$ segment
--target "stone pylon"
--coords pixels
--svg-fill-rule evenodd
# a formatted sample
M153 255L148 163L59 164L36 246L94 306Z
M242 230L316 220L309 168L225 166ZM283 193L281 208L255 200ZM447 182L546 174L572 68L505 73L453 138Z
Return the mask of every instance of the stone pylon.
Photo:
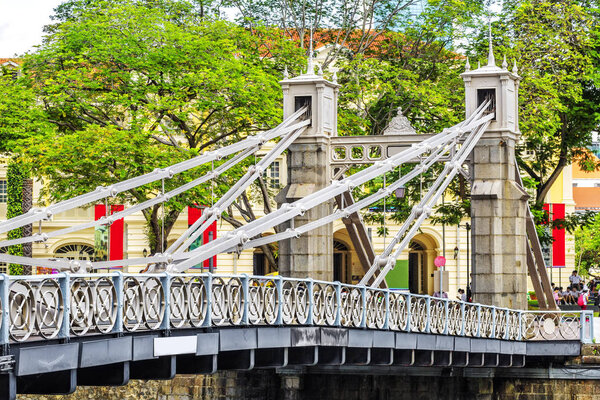
M515 182L515 147L520 137L518 121L518 91L520 78L515 67L512 72L508 70L506 60L502 63L502 67L496 67L490 40L490 53L487 65L471 71L467 62L467 72L461 75L465 83L467 117L472 114L479 105L488 99L493 102L488 111L495 114L494 119L473 151L471 175L472 180L471 199L472 236L473 248L473 267L471 279L474 301L486 304L521 309L527 309L526 294L527 290L526 225L527 201L529 195Z
M309 108L309 116L312 122L308 129L288 148L287 165L287 184L276 198L278 205L295 201L329 185L331 180L330 153L330 138L337 135L337 102L339 85L323 78L323 76L315 74L310 58L307 72L297 77L281 81L283 92L284 119L306 104ZM279 268L281 275L302 278L310 277L329 281L333 279L333 224L328 224L322 227L312 230L298 238L289 239L279 242ZM333 203L327 202L306 211L304 215L298 217L280 227L283 230L292 227L298 227L332 213Z

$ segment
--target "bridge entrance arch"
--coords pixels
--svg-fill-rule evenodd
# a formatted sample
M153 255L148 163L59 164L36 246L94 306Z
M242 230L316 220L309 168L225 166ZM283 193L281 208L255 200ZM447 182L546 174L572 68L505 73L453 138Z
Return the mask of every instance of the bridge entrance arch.
M409 289L411 293L424 294L433 294L433 274L435 269L434 260L438 255L438 243L433 237L425 233L421 233L413 238L409 246L409 278Z

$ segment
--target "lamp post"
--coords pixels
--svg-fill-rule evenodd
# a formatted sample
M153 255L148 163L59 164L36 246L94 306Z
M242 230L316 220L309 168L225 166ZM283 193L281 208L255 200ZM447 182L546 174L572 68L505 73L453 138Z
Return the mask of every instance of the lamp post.
M458 225L459 228L462 227L466 228L467 233L466 250L467 254L466 263L466 270L467 275L466 290L468 300L471 294L470 285L471 281L470 270L470 236L471 224L467 222L465 225ZM458 260L459 254L459 249L457 245L454 249L454 259Z
M467 271L467 284L466 289L467 297L468 301L471 297L471 292L470 283L471 279L470 274L470 256L469 251L470 235L471 225L467 222L465 226L467 233L467 261L466 265Z

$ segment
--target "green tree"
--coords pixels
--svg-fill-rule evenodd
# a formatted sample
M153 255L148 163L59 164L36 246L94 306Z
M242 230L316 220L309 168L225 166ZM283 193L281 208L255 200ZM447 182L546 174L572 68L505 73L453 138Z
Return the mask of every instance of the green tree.
M596 4L570 0L555 1L539 0L506 2L504 11L493 25L494 46L496 55L505 54L509 60L516 60L519 73L523 78L519 91L520 127L524 140L518 155L519 166L533 179L536 194L534 202L541 204L552 186L562 171L576 156L581 155L581 165L588 169L600 168L581 149L591 141L591 131L598 129L600 118L600 55L599 51L600 21ZM487 28L480 33L470 54L482 59L487 52Z
M588 275L591 268L595 269L597 274L600 267L600 235L597 234L600 232L600 213L597 213L591 224L578 228L575 232L576 264L577 269L584 275Z
M242 28L227 22L208 19L196 12L194 7L179 7L177 14L162 6L169 2L130 2L124 1L88 2L51 27L40 48L24 59L23 78L35 95L35 101L50 127L20 141L20 153L30 164L36 175L49 178L42 193L46 201L57 201L151 171L193 157L206 150L232 143L249 134L275 126L280 120L281 93L278 83L284 63L296 67L301 59L295 46L267 30L256 30L252 35ZM186 192L165 204L165 239L183 207L190 204L212 204L211 188L205 186ZM152 253L166 247L160 240L162 228L161 205L143 211L148 227L148 235ZM114 201L122 203L142 202L157 195L161 189L161 182L122 193ZM164 182L167 191L208 171L211 166L204 166ZM214 199L228 189L241 172L239 168L232 170L214 186Z

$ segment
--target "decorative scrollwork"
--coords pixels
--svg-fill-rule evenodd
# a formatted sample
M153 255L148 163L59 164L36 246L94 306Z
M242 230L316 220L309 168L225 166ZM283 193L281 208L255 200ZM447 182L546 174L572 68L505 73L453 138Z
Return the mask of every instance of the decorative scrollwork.
M381 329L385 326L386 318L386 297L384 292L379 290L374 291L370 290L367 293L367 327Z
M237 325L241 323L244 311L245 298L241 280L235 276L228 281L226 287L227 315L229 322L233 325Z
M448 334L453 335L461 335L462 331L463 318L462 315L462 307L460 303L454 302L449 302L448 307Z
M35 292L32 286L26 280L16 280L9 286L9 318L10 322L9 331L10 336L13 340L21 342L26 340L31 336L35 329L35 325L36 319L35 315L37 307L36 306Z
M207 291L204 279L198 277L194 277L187 282L187 288L189 303L189 321L192 326L199 327L203 325L206 319L208 306Z
M411 297L411 327L413 331L421 332L425 332L427 327L427 300L422 297Z
M444 333L446 324L446 314L445 301L438 299L432 299L430 303L430 331L434 333Z
M290 281L282 281L282 320L284 324L291 324L294 320L296 312L296 304L294 300L294 296L295 290L293 283Z
M296 305L296 320L298 324L305 324L308 320L309 316L310 302L311 300L307 283L302 281L298 281L295 285L293 292L293 298Z
M54 279L47 278L41 281L38 286L36 296L36 327L39 335L47 339L54 338L59 334L64 316L64 305L63 296L58 282Z
M94 314L92 301L93 301L92 287L90 285L88 281L82 278L75 278L70 285L71 296L70 307L70 329L73 334L77 336L85 335L92 327Z
M352 326L357 327L361 327L363 320L363 312L364 308L363 301L363 295L361 290L357 288L352 288L350 292L350 301Z
M478 315L477 306L470 304L465 304L465 335L473 337L477 335L478 331Z
M94 297L93 301L94 307L94 325L97 330L102 333L107 333L112 330L116 321L117 309L118 306L116 289L112 280L107 277L103 277L98 279L93 287L93 293Z
M188 292L186 284L182 277L177 276L171 279L170 285L169 302L170 317L169 320L171 327L176 328L182 328L187 322L189 302L188 301Z
M507 314L508 310L496 310L495 319L495 337L498 339L502 339L505 337L506 333Z
M488 338L492 337L493 327L493 323L494 321L492 315L492 309L488 307L481 307L481 330L480 335L483 337Z
M142 285L137 278L131 276L124 279L123 284L123 327L128 331L136 331L141 327L144 321L144 296L142 290Z
M216 277L212 279L211 292L212 297L210 305L211 305L211 315L212 321L214 325L222 325L227 323L228 309L226 289L226 285L223 279L224 278Z

